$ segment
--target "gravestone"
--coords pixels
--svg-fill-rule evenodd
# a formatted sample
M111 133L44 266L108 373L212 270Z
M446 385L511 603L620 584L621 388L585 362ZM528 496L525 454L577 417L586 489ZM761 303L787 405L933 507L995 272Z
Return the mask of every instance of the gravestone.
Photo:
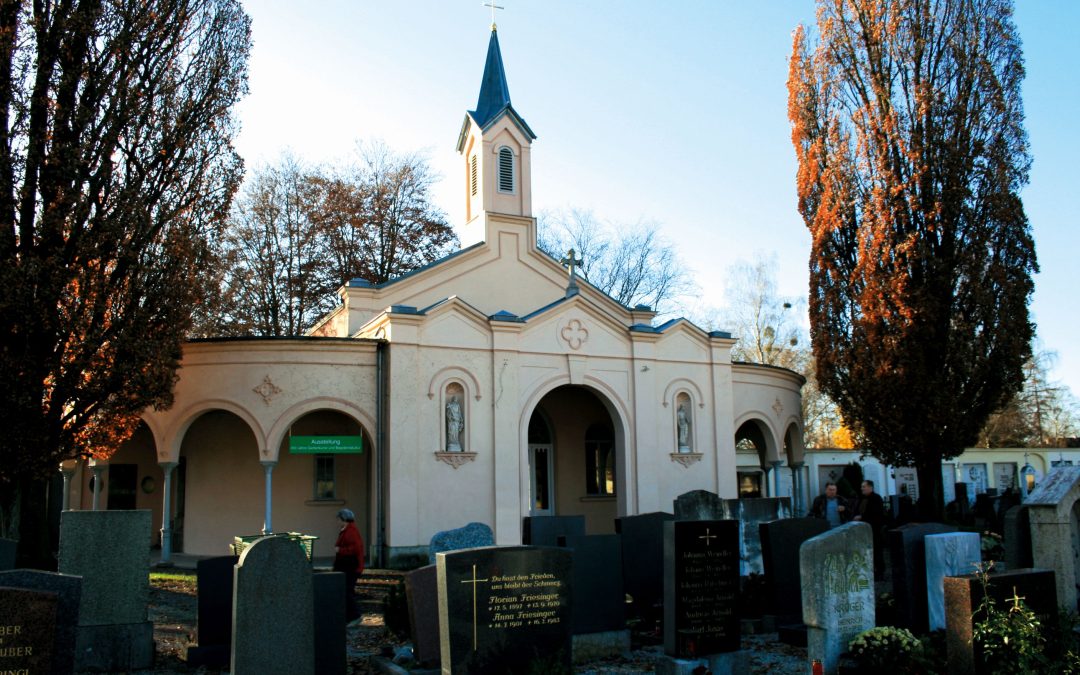
M674 519L672 513L654 512L633 516L624 516L615 520L616 532L621 535L624 592L631 596L630 611L639 616L648 615L663 599L663 561L664 523Z
M524 675L530 673L571 673L571 646L572 552L567 549L517 546L480 548L437 554L441 664L443 673Z
M872 528L865 523L853 522L834 528L803 543L800 552L800 569L802 590L803 620L807 627L807 647L808 661L821 660L825 675L837 674L840 657L853 637L875 625L875 604L873 574L873 541Z
M719 520L725 518L725 500L714 493L706 490L695 490L679 495L674 501L674 510L675 520Z
M82 577L79 623L76 635L76 670L117 671L148 669L152 666L154 655L153 624L146 619L149 596L149 543L151 535L151 512L147 510L124 511L63 511L61 516L59 572Z
M1068 611L1077 611L1077 584L1080 580L1077 571L1079 550L1074 546L1073 539L1078 523L1077 503L1080 498L1080 467L1070 466L1055 467L1032 491L1025 502L1028 512L1030 523L1033 562L1037 568L1056 570L1058 604Z
M197 592L197 644L187 646L187 663L193 667L226 668L229 663L231 651L232 609L234 567L240 558L236 556L224 556L199 560L196 564Z
M970 532L943 533L925 536L926 578L929 631L945 629L944 577L974 573L976 564L981 563L981 540L979 534Z
M1038 618L1043 636L1052 644L1056 639L1057 611L1055 575L1053 571L1027 568L989 574L985 592L982 580L976 575L951 576L944 579L946 614L946 641L948 657L948 672L952 675L968 675L990 672L981 653L972 642L974 625L985 618L978 610L986 593L993 599L998 609L1007 610L1013 606L1011 600L1015 592Z
M713 654L736 651L740 645L740 627L736 607L739 588L739 524L731 520L677 521L664 523L664 635L665 653L676 658L700 658Z
M472 522L460 528L438 532L431 538L428 549L429 564L435 564L436 555L441 552L446 552L470 548L483 547L494 545L494 536L490 527L484 523Z
M0 587L13 588L51 593L56 596L55 624L53 629L52 664L51 670L40 670L36 672L50 672L56 675L70 675L74 670L76 634L77 629L81 596L82 579L77 576L27 569L18 569L0 572ZM4 610L0 610L0 617L9 616ZM0 672L4 672L4 667L0 664ZM5 621L0 619L0 625Z
M319 572L312 575L314 634L314 672L318 675L344 675L347 671L346 648L346 616L345 593L346 581L344 572Z
M1005 561L1008 569L1030 568L1034 566L1032 548L1030 518L1027 507L1022 505L1009 509L1004 516L1004 535Z
M53 672L53 666L58 596L53 592L4 587L0 586L0 673L24 674Z
M18 541L5 538L0 538L0 571L4 571L14 569L16 562L17 547Z
M573 551L572 568L572 586L574 590L574 601L572 609L572 632L577 635L625 630L625 596L622 577L622 555L620 535L579 535L559 537L559 545Z
M788 620L801 621L802 610L801 597L801 584L799 568L799 551L803 542L829 530L827 521L816 518L789 518L759 524L763 564L770 613Z
M581 515L573 515L571 516L539 516L523 518L523 536L522 541L523 545L544 546L557 546L559 536L580 536L585 535L585 517Z
M928 624L927 585L925 543L925 537L929 535L956 532L955 526L936 523L910 524L886 531L886 536L892 567L892 584L898 625L920 633L926 632Z
M420 667L436 667L440 658L439 615L437 571L436 565L429 565L409 572L405 576L405 586L414 656Z
M313 585L311 568L303 549L287 538L269 536L257 540L245 549L234 569L233 615L231 670L233 675L256 675L266 673L287 673L299 675L314 675Z

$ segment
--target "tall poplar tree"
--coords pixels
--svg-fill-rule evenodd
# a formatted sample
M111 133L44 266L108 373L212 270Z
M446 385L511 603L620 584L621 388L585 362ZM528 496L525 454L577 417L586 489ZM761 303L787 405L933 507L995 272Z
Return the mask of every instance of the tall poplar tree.
M1025 69L1010 0L818 0L818 37L814 45L801 26L795 33L788 85L792 138L798 161L798 207L812 236L809 300L812 340L820 386L838 405L863 447L884 463L917 467L920 485L920 508L925 518L942 514L941 463L974 443L987 418L1021 387L1033 332L1028 307L1037 265L1034 244L1019 192L1027 181L1030 162L1020 91Z

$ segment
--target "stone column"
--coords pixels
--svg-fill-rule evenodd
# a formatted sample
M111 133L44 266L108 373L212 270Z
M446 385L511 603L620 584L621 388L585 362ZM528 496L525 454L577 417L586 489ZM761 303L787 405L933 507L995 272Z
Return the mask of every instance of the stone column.
M774 487L772 497L780 497L780 474L779 469L783 463L781 460L775 460L770 462L772 467L773 479L773 485Z
M71 481L77 469L78 460L71 459L62 461L59 466L59 469L62 474L63 478L62 510L70 510L70 493Z
M276 465L277 461L260 461L265 470L265 507L264 526L262 531L263 535L273 533L271 515L272 517L272 470Z
M172 544L171 537L172 533L171 520L171 483L173 470L178 466L178 462L159 462L164 475L161 538L161 553L160 566L171 566Z
M99 508L102 477L106 471L108 466L106 461L90 459L88 463L93 474L94 482L94 486L92 494L92 510L98 512Z
M803 515L802 476L802 469L805 462L791 462L790 467L792 474L793 481L792 512L793 516L798 517Z

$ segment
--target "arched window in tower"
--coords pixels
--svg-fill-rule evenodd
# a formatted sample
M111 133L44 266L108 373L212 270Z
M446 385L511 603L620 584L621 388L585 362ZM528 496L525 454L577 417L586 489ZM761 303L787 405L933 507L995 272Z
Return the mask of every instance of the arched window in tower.
M478 191L478 173L477 156L473 154L470 160L470 188L471 196L476 196Z
M465 428L466 419L465 396L465 390L459 382L452 382L446 386L445 395L445 427L446 435L445 452L462 452L468 450L466 441Z
M508 193L513 193L515 189L514 154L510 147L504 146L498 150L498 188L499 192Z
M593 424L586 430L585 439L586 473L586 494L591 495L615 495L615 453L614 434L612 428L606 424Z

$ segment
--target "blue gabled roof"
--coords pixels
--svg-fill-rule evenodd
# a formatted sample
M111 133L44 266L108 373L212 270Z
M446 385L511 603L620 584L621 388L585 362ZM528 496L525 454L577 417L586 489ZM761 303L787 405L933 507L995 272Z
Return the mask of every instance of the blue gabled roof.
M492 28L481 87L476 108L468 113L483 130L505 113L509 112L515 120L532 139L537 138L524 120L512 107L496 29Z

